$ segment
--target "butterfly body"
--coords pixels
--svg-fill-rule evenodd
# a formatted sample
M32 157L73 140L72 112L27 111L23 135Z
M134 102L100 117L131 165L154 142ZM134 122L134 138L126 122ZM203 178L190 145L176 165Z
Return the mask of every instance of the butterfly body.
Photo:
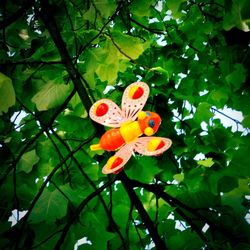
M99 123L113 128L106 131L101 137L99 143L90 146L91 150L96 150L117 151L115 155L111 157L103 168L102 172L105 174L120 172L135 151L143 155L151 156L160 154L167 150L171 145L171 140L167 138L156 137L151 136L156 133L161 123L161 118L157 113L148 111L142 111L142 109L145 104L149 94L149 88L147 84L142 82L137 82L129 85L125 90L122 99L122 110L115 103L108 99L101 99L93 104L89 112L91 119Z
M91 146L92 150L102 149L103 150L110 151L114 151L118 149L126 143L129 143L135 140L142 135L144 131L147 133L148 129L151 134L157 131L160 124L160 118L156 113L148 111L144 112L142 111L139 116L137 121L127 121L122 124L120 128L114 128L109 130L104 133L100 139L100 143ZM151 130L152 128L153 132Z

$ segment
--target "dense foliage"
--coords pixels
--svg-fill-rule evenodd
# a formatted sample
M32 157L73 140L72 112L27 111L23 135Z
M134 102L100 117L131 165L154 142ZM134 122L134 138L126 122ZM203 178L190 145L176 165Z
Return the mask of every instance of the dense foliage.
M0 64L0 154L1 170L0 187L1 249L73 249L79 239L86 237L84 242L78 249L181 249L249 249L249 186L250 147L249 134L250 121L249 52L250 45L249 34L250 7L247 0L119 0L39 0L2 0L1 4L0 21L1 37ZM96 143L105 129L92 122L88 115L89 107L99 98L109 98L120 104L122 93L126 86L138 80L149 84L151 91L145 109L158 112L163 120L157 135L169 138L173 141L172 148L159 157L136 156L131 159L123 172L117 175L102 175L101 168L112 154L103 151L91 152L89 148L90 144ZM223 107L229 107L243 113L242 122L223 113ZM215 115L219 113L235 123L236 131L225 127Z

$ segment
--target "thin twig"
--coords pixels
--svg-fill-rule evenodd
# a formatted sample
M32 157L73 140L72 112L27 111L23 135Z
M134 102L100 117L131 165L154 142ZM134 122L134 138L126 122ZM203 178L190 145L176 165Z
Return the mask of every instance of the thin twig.
M164 242L163 241L158 233L158 232L153 222L149 216L143 205L141 201L138 197L133 189L133 187L130 180L127 176L123 170L120 174L119 172L119 176L126 191L131 201L136 208L142 220L142 221L145 225L145 226L148 230L155 244L156 249L162 250L167 249Z
M54 175L68 159L69 159L77 152L87 143L92 140L92 137L88 139L85 142L80 144L73 150L55 167L53 169L47 177L46 179L41 186L38 192L32 201L29 208L27 212L23 218L21 223L20 233L16 239L16 249L20 249L18 247L21 239L22 233L23 232L29 217L35 205L42 194L47 185Z
M0 30L4 29L16 21L25 14L27 10L31 8L34 2L34 0L27 0L29 1L22 2L22 6L14 13L10 16L7 17L2 20L4 21L0 21Z
M125 240L120 231L119 228L113 218L111 213L106 204L102 196L99 194L98 196L103 206L106 213L109 218L111 226L115 229L121 240L123 245L125 245ZM97 189L95 184L83 170L81 165L76 158L72 155L72 159L75 163L78 168L78 169L82 175L88 182L92 187L95 191ZM61 139L53 129L51 129L51 130L54 135L66 149L67 149L69 153L71 150L67 144Z
M94 191L83 200L77 208L73 214L73 215L71 218L64 227L62 231L62 233L54 248L56 250L60 250L63 243L70 228L76 219L77 218L88 203L89 202L94 198L100 194L105 188L113 184L116 179L115 177L107 182L99 188Z

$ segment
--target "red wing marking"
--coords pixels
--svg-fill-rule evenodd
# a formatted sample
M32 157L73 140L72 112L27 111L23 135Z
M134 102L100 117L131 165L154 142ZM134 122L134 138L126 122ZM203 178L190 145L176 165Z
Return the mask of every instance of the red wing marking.
M102 171L103 174L117 173L121 171L130 158L131 158L134 146L134 144L127 144L121 148L115 155L111 157L103 168Z
M149 88L147 84L143 82L137 82L130 84L125 90L123 94L122 101L122 111L127 120L135 120L137 117L137 113L142 110L146 102L149 95Z
M126 119L118 105L117 105L112 101L108 99L101 99L94 103L91 107L89 112L90 118L96 122L109 127L120 127L120 126Z

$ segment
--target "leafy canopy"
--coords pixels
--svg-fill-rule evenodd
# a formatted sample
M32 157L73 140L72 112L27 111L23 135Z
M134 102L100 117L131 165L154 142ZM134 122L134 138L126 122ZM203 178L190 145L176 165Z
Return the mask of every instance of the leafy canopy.
M249 249L249 185L250 147L249 132L250 122L249 55L250 6L247 0L191 0L134 0L130 1L108 0L39 0L1 1L0 16L1 41L0 60L0 160L1 164L0 193L1 206L0 249L73 249L79 239L86 238L82 245L78 244L79 249ZM123 172L117 175L105 176L101 173L101 168L112 154L102 151L90 152L89 145L97 142L104 129L91 121L87 113L92 104L100 98L109 98L120 104L123 91L127 85L136 81L143 81L149 84L151 92L145 109L158 112L163 120L157 135L172 139L173 144L170 150L158 157L144 157L137 155L128 162ZM225 107L242 112L243 119L224 113ZM221 115L235 127L234 132L230 126L226 128L216 116ZM24 218L19 217L20 212L25 212ZM16 217L11 216L17 210Z

